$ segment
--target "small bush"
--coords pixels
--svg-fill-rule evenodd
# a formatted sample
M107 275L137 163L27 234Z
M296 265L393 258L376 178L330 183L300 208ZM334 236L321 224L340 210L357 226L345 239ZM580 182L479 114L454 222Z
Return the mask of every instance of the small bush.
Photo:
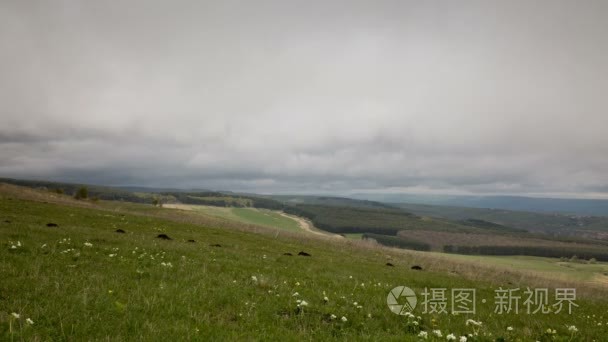
M77 190L77 191L74 196L74 198L79 200L88 198L88 191L87 187L83 186Z

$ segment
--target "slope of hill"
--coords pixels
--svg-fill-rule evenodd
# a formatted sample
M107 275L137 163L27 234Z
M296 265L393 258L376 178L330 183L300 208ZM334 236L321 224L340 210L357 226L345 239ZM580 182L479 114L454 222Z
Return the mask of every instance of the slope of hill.
M291 231L300 231L301 229L296 221L279 213L279 212L266 209L231 207L204 206L200 205L166 204L164 208L170 208L190 210L199 213L203 213L207 215L245 223Z
M426 251L433 250L465 254L528 255L537 256L566 257L578 256L606 260L608 242L600 240L601 236L592 235L605 233L586 230L566 229L570 236L556 237L545 233L532 235L519 228L513 228L507 224L477 217L462 219L435 218L415 215L404 209L375 202L332 197L304 196L260 196L212 191L202 192L132 193L107 187L101 188L94 186L90 188L103 198L118 198L122 201L147 202L159 201L172 204L184 204L207 208L205 220L222 218L229 222L237 221L247 224L278 228L284 230L301 231L293 228L295 221L282 216L282 212L309 219L315 227L327 233L340 234L352 238L356 235L360 239L374 240L379 243L389 246ZM43 182L22 181L29 186L39 188ZM47 193L60 196L54 187L43 187ZM78 185L62 184L65 188L78 189ZM192 213L181 213L184 218L192 219ZM447 213L456 213L456 209L452 208ZM430 209L424 210L438 212L438 208Z
M535 315L532 323L529 315L511 312L496 316L493 301L498 287L513 288L567 286L564 282L488 268L478 264L457 263L430 255L383 248L341 240L332 240L286 234L279 236L236 224L232 226L201 225L186 213L139 204L77 201L43 192L23 195L13 188L0 193L0 273L0 297L3 313L0 317L0 340L155 340L159 338L174 340L248 340L253 337L266 340L284 339L287 335L295 340L359 339L382 340L415 340L422 330L431 337L434 329L458 337L476 333L479 340L545 340L554 336L560 339L602 340L605 333L606 290L576 282L578 296L573 314ZM422 305L417 306L412 317L393 314L387 305L387 296L395 286L410 286L418 295L426 288L474 288L477 295L476 314L424 314ZM467 319L482 321L481 328L467 324ZM410 270L411 265L422 265L423 271ZM307 251L312 256L296 256L299 251ZM548 328L556 330L555 334L545 335ZM165 233L171 240L156 238ZM576 334L567 328L573 325L577 327ZM395 267L384 266L389 260Z

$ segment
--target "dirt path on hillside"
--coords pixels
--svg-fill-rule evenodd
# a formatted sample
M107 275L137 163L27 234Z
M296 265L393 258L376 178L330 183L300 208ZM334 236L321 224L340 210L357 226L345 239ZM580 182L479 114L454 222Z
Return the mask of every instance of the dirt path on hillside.
M184 204L178 203L163 203L162 207L165 208L175 209L188 210L194 210L193 205Z
M608 275L602 274L596 274L595 277L592 278L591 282L597 284L604 286L608 285Z
M299 225L301 229L309 233L325 237L340 238L340 239L344 238L343 236L336 234L321 231L317 230L314 226L310 221L300 217L294 215L290 215L280 211L280 215L285 217L296 221Z

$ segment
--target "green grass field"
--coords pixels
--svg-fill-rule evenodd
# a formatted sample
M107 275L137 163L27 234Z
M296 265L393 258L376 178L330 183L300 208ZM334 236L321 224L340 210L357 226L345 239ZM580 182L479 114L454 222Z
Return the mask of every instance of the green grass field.
M301 231L301 229L296 221L287 217L281 215L275 211L265 209L247 208L230 208L207 206L192 206L195 211L199 211L209 215L245 223L286 230L291 231Z
M468 341L522 340L561 341L603 341L608 331L607 302L601 294L578 297L574 314L496 314L492 303L498 281L505 288L526 287L526 277L500 280L500 272L486 280L472 280L467 273L454 273L428 266L429 254L360 247L353 242L311 238L302 234L295 237L260 234L171 221L152 216L173 210L118 203L101 203L99 208L83 208L22 200L7 196L0 197L0 340L284 340L422 340L417 336L424 331L429 340L445 341L449 333L457 338L470 334ZM399 285L409 286L419 294L426 288L474 288L477 292L477 312L473 314L423 314L420 304L410 317L392 314L385 301L390 290ZM468 318L483 322L480 327L467 325ZM158 233L167 233L173 240L157 240ZM413 264L422 264L424 271L409 270ZM311 253L311 257L295 256L301 250ZM432 330L441 330L442 338L436 337ZM126 234L115 233L115 229L124 229ZM396 267L384 266L389 259ZM56 223L59 227L47 227L47 223ZM567 329L576 325L577 332Z

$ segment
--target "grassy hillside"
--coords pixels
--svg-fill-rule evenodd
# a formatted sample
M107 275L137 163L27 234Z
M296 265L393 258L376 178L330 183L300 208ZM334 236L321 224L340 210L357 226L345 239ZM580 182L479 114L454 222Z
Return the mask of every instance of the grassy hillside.
M229 221L293 231L299 231L296 221L278 214L282 211L307 218L319 229L336 234L360 234L363 239L370 239L387 246L418 250L438 250L453 253L476 255L526 255L552 257L571 257L575 255L589 259L608 260L608 241L601 239L608 238L608 232L591 230L596 226L601 227L602 218L539 214L520 212L508 212L491 210L412 205L415 212L422 212L424 216L413 214L403 208L398 208L377 202L335 197L303 196L256 196L249 194L224 193L211 191L193 192L131 193L121 189L91 186L90 191L94 198L118 199L122 201L145 203L162 202L173 205L182 203L208 209L199 212ZM23 184L59 196L63 193L69 195L81 186L72 184L32 181L10 180L14 183ZM563 223L557 234L549 234L542 228L529 228L538 222L552 224L557 221ZM535 235L527 234L522 228L514 228L510 225L528 227ZM473 218L467 214L477 214Z
M209 206L193 206L193 209L198 212L202 212L208 215L214 216L250 224L287 230L292 231L300 231L301 229L296 221L290 218L280 215L278 212L264 209L248 208L224 208Z
M547 258L528 256L511 256L507 257L501 256L474 256L450 254L441 254L441 255L457 261L472 261L480 264L489 265L499 268L513 270L519 270L538 273L553 278L558 278L571 281L576 280L590 282L594 282L602 286L608 285L608 263L596 262L598 263L577 262L566 260L566 261L553 258Z
M358 245L347 241L316 239L297 236L251 233L247 226L230 229L196 224L196 216L185 218L176 210L113 202L93 204L64 201L60 204L29 201L7 193L0 195L0 302L0 339L5 340L285 340L369 339L374 340L416 340L419 333L425 330L433 340L432 330L441 330L443 336L479 333L473 340L550 340L554 335L563 340L602 340L605 333L607 303L601 293L580 284L575 314L526 315L521 313L495 314L493 305L480 303L481 299L492 301L497 287L559 286L560 282L539 279L434 259L426 255ZM412 318L393 314L386 305L386 298L392 287L406 285L420 293L425 288L475 288L477 292L477 313L464 315L424 314L417 307ZM302 250L310 253L311 257L285 256L286 251L295 255ZM467 325L468 318L482 321L481 328ZM172 240L156 239L159 233L167 234ZM411 265L422 265L423 271L410 270ZM547 335L546 329L555 329L556 333ZM575 324L577 333L567 329ZM396 267L384 266L388 260ZM122 228L126 233L115 233Z

